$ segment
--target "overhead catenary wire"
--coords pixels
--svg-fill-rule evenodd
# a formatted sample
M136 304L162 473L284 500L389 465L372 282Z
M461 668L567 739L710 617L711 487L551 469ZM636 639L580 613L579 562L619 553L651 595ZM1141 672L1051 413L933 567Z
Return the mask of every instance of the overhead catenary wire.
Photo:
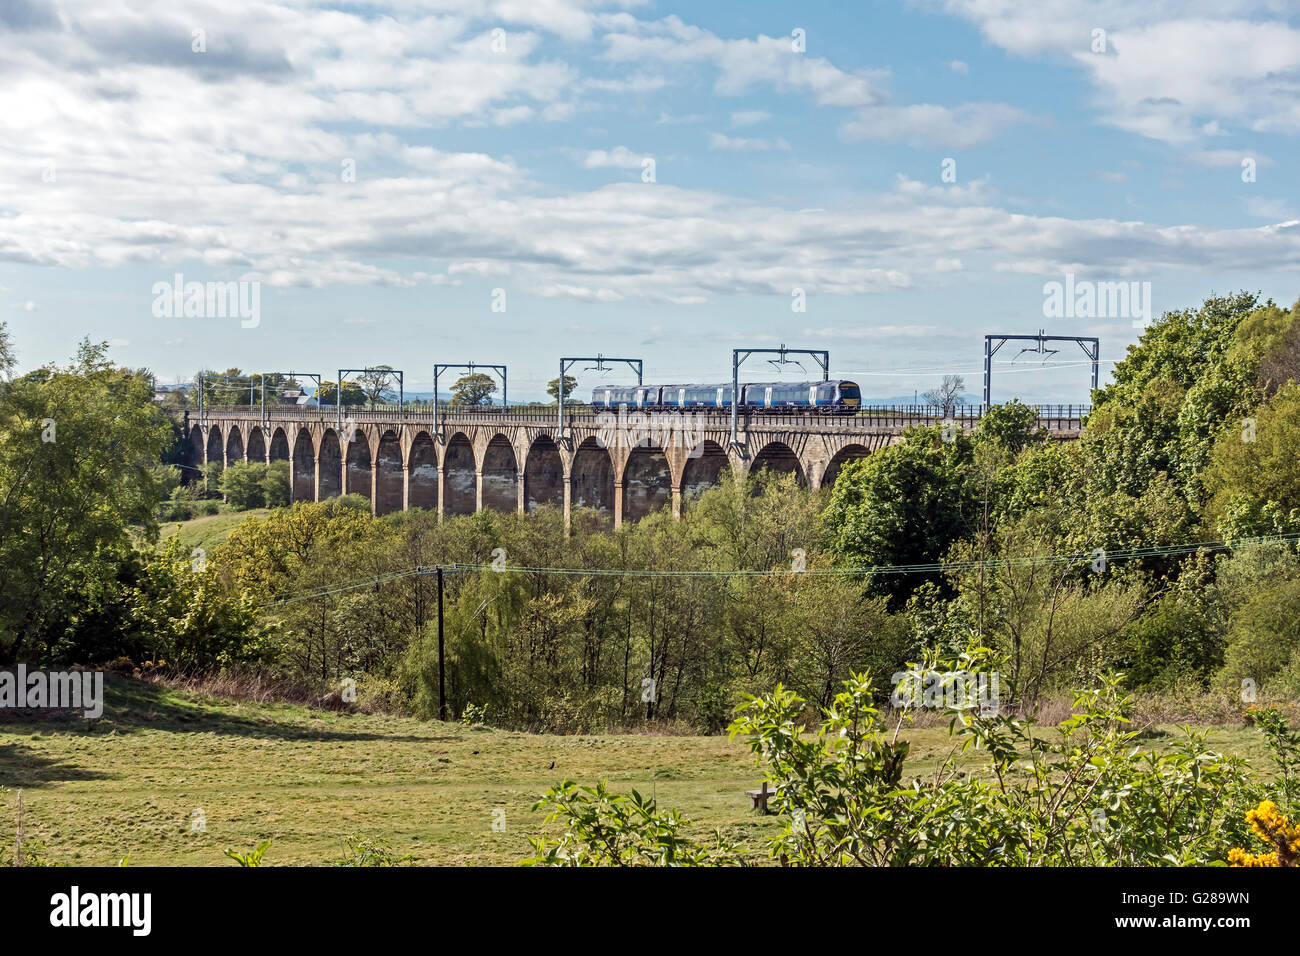
M1102 558L1107 563L1150 557L1171 557L1206 551L1239 549L1250 544L1300 541L1300 533L1287 533L1256 539L1202 541L1165 545L1148 545L1131 548L1045 555L1031 555L979 560L926 562L893 565L812 567L797 571L784 568L759 569L570 568L535 566L517 566L459 562L410 568L343 585L296 593L259 606L258 610L270 610L297 602L380 585L409 577L434 575L439 567L446 573L482 572L542 574L583 577L701 578L820 576L863 577L1018 567L1041 565L1085 564Z

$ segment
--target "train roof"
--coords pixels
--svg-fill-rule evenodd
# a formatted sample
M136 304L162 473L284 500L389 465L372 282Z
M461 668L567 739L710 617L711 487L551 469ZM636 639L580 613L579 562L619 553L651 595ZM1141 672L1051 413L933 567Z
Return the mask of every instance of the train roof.
M702 389L715 390L719 388L729 389L733 383L729 381L720 383L681 383L630 385L601 384L592 387L593 391L608 389L664 388L675 389ZM826 380L763 382L740 382L741 387L749 386L756 387L793 387L806 388L816 385L858 384L850 380L831 379Z

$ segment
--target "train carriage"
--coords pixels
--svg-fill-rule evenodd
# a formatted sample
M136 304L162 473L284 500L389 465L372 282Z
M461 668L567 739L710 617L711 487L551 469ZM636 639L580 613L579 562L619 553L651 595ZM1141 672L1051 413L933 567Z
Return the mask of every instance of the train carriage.
M815 381L808 382L747 383L741 386L740 406L750 413L777 413L810 412L826 414L856 414L861 404L860 388L852 381ZM733 401L732 384L723 383L622 386L597 386L592 393L592 408L599 410L615 410L625 405L629 410L692 411L729 411Z

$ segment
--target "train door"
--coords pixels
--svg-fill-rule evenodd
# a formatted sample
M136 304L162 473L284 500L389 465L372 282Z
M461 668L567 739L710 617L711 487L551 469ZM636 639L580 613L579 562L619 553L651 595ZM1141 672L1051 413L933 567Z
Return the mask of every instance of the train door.
M809 387L808 400L808 404L810 408L815 408L817 405L817 395L818 385L812 385Z
M772 389L770 386L765 388L764 403L764 408L771 408L772 398Z
M717 395L716 403L718 407L723 407L724 404L723 399L724 387L718 387L716 391Z

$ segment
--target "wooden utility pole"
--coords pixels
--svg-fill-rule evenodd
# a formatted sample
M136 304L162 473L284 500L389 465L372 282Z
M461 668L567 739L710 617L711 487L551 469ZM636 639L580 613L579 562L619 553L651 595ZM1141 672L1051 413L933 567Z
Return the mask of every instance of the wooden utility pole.
M438 695L439 713L439 719L445 722L447 718L445 691L444 648L444 594L443 567L439 564L436 569L438 600L437 622L438 636L438 677L439 691Z

